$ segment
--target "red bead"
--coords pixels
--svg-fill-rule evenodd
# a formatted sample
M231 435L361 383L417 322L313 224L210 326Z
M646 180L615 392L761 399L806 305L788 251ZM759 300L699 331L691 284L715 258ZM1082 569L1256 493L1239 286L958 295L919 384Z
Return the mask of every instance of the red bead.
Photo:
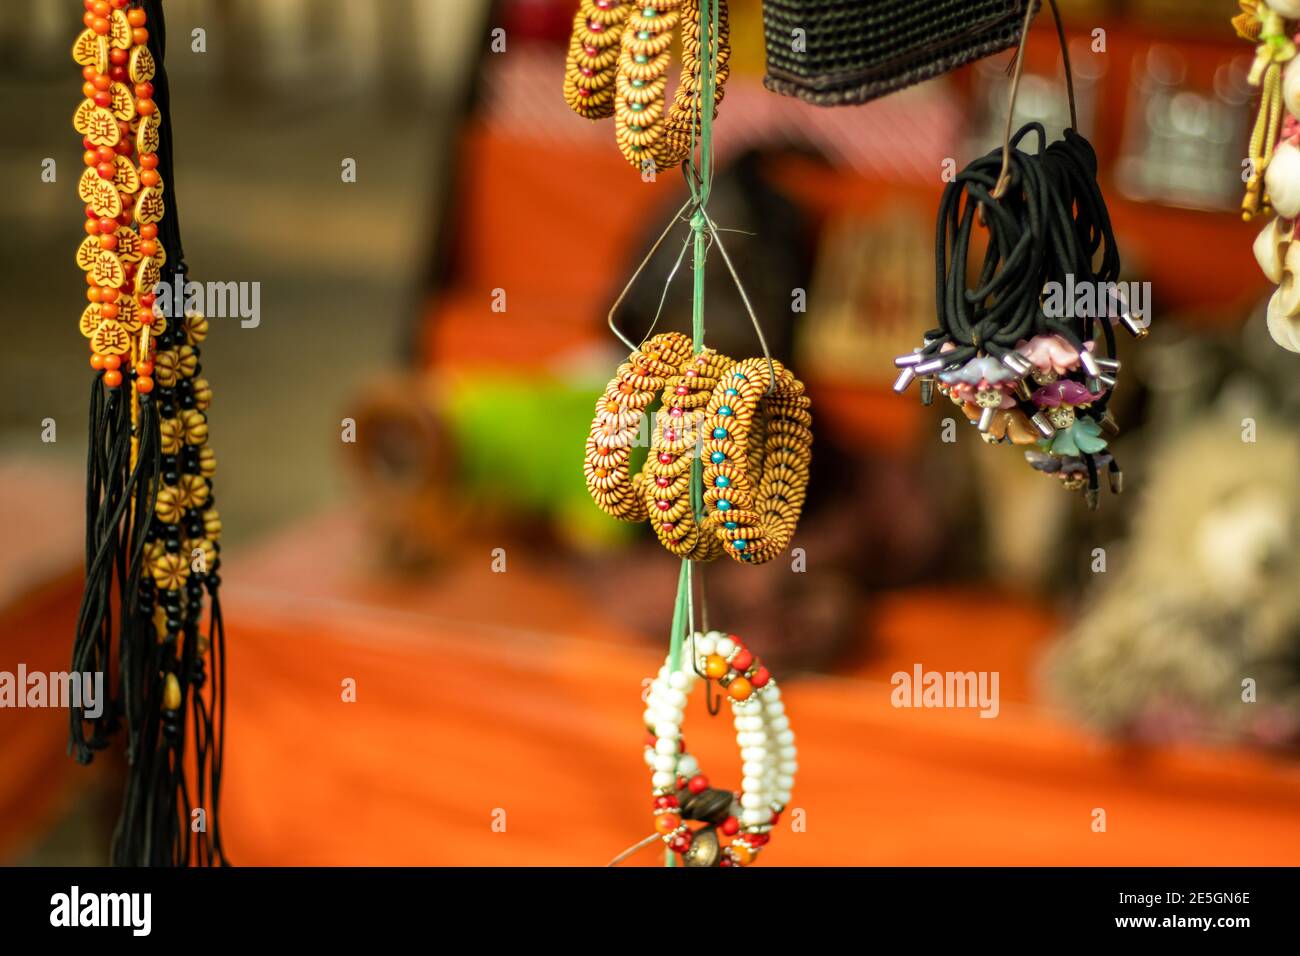
M754 688L760 688L766 685L769 681L771 676L766 667L760 666L749 680Z
M757 847L765 845L770 841L770 836L766 833L750 833L745 840L752 846Z
M774 826L779 822L781 815L781 811L773 811L770 822L771 825Z
M663 794L655 797L653 805L654 809L660 809L675 808L679 806L679 802L676 796L669 794Z
M112 102L112 98L111 93L104 91L95 91L93 98L94 102L101 107L109 107Z
M672 429L667 429L664 434L665 440L672 442L677 441L677 435L676 431Z
M660 476L655 479L657 486L662 488L667 487L670 483L670 479L665 476Z
M154 384L152 377L142 376L138 376L135 383L136 390L142 394L148 394L153 390Z
M115 234L118 224L115 219L107 217L103 217L98 220L98 229L101 234Z
M662 464L671 464L674 460L674 456L667 452L662 452L658 457L658 461Z
M675 527L675 524L671 522L664 522L661 526L664 531L669 533L673 531Z
M657 502L657 507L662 511L668 511L671 507L671 501L661 500Z
M675 834L668 842L669 848L678 853L684 853L690 849L693 841L693 835L688 831L682 831Z
M675 394L682 396L689 394L689 389L685 385L679 386L675 389Z
M733 836L739 832L739 821L735 816L730 816L719 826L719 830L725 835L729 836Z
M743 647L736 652L730 660L731 666L738 671L743 672L747 670L753 664L753 654Z
M709 783L706 776L699 774L690 779L688 786L689 791L693 794L699 794L708 789Z
M103 380L104 384L111 388L119 386L122 380L122 375L120 371L116 370L104 371Z

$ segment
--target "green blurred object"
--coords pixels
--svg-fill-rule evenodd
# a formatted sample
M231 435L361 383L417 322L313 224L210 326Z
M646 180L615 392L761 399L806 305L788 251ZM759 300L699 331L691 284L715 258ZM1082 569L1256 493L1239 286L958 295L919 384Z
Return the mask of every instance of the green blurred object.
M494 501L502 501L514 508L549 514L562 523L564 534L581 542L600 544L629 540L639 526L617 521L600 511L588 496L583 474L583 448L589 432L596 397L602 393L604 382L578 384L553 379L475 378L453 388L446 404L447 419L455 440L461 483ZM644 447L633 448L632 469L639 470L646 454Z

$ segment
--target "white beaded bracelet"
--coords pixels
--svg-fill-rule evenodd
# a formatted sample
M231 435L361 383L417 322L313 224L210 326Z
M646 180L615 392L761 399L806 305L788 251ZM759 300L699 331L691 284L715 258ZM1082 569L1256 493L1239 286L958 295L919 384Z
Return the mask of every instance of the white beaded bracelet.
M770 831L789 802L798 766L795 742L778 685L754 655L734 636L715 631L692 636L683 650L688 668L673 672L668 659L652 682L644 718L651 742L645 747L645 759L651 770L656 829L670 849L682 855L688 866L747 866L770 837ZM700 675L719 681L731 702L743 774L740 792L727 804L712 799L708 816L692 816L694 799L712 791L707 778L699 772L698 762L684 747L682 732L687 700ZM708 819L713 825L692 831L685 819ZM718 834L733 838L724 848L717 840ZM728 812L723 818L719 805Z

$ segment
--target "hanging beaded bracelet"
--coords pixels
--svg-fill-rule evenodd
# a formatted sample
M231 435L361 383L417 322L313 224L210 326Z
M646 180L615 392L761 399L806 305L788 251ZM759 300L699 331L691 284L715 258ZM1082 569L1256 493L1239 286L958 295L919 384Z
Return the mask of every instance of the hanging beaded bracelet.
M721 550L715 537L701 529L695 520L695 505L690 492L691 473L706 405L723 372L734 363L728 357L706 350L693 358L679 374L669 379L664 387L663 408L652 434L652 447L646 464L643 488L647 512L656 535L666 549L681 557L699 561L715 560Z
M594 502L609 515L627 521L643 520L647 517L646 506L641 490L642 475L630 476L631 447L637 438L646 409L670 377L675 375L693 352L690 339L680 333L671 332L658 334L622 364L596 404L595 414L585 448L584 471L588 490Z
M607 118L614 114L614 81L620 50L620 41L630 6L625 0L582 0L575 18L566 64L564 94L566 102L576 114L592 120Z
M644 757L652 771L653 805L656 832L688 867L745 866L753 862L790 800L797 770L797 749L779 688L767 670L736 636L715 632L694 635L688 646L695 669L672 672L668 660L652 682L644 718L650 736ZM700 674L723 685L731 703L743 773L740 795L711 787L694 757L685 750L682 734L687 699ZM687 820L706 824L696 830L688 826ZM725 846L719 837L731 838Z
M744 360L727 371L711 396L704 422L704 455L703 494L708 526L723 543L725 552L737 562L761 564L784 552L796 528L805 498L811 460L811 415L803 384L778 362L757 358ZM758 428L763 436L761 472L749 468L751 433Z

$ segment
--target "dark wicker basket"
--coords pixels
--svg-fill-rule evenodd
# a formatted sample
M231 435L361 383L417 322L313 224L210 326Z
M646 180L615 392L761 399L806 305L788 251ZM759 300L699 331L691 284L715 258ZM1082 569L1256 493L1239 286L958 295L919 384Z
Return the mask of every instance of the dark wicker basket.
M1028 0L763 0L768 89L822 106L860 104L952 70L971 61L1014 47L1019 39ZM803 51L795 51L796 30L802 30ZM1033 0L1036 11L1042 0Z

